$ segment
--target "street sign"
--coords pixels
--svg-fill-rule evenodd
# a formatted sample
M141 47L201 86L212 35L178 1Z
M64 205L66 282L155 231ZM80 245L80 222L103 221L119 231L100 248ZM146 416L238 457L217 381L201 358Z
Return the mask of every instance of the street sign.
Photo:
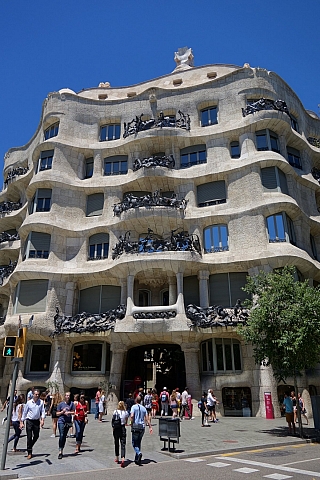
M16 349L16 341L17 337L15 336L6 337L5 338L5 342L3 350L3 357L15 357Z

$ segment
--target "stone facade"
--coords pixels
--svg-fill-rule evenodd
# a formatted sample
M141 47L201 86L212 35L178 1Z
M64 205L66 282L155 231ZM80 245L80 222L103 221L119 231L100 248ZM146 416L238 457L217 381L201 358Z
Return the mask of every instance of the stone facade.
M279 76L264 69L229 65L210 65L194 68L189 52L189 64L180 63L171 74L133 86L114 88L107 82L78 93L66 88L49 94L44 103L39 127L27 146L11 149L5 156L4 178L10 177L0 195L0 202L21 202L21 208L0 214L0 232L19 232L19 239L0 242L1 266L17 260L17 267L3 281L0 291L1 314L0 339L16 333L20 314L24 322L34 313L34 322L28 333L27 351L18 377L18 389L24 391L32 385L44 386L50 381L61 389L94 389L99 384L108 386L110 405L125 394L126 381L133 381L128 363L131 349L145 346L144 368L138 366L136 381L149 387L168 378L170 388L187 383L194 398L198 400L202 390L211 387L223 403L225 414L240 414L247 407L252 415L265 415L264 391L272 391L275 414L279 415L277 386L270 370L254 365L251 348L238 337L235 326L192 327L185 313L185 305L233 307L245 274L253 275L262 269L268 271L288 264L296 266L298 274L315 282L320 282L320 273L316 250L320 251L319 236L320 186L311 169L320 169L320 147L306 139L320 139L320 121L314 113L306 111L297 96ZM184 368L173 377L169 375L170 366L157 377L162 360L148 362L147 354L158 346L176 346L184 355ZM116 318L113 328L95 331L94 325L106 321L98 315L121 304L126 308L124 318ZM262 99L285 102L287 110L264 108L243 115L242 110ZM145 197L145 205L115 214L113 209L131 193L136 198ZM307 401L308 390L320 389L318 370L305 374L300 385ZM160 166L133 168L136 159L174 158L174 167ZM1 359L1 398L5 397L12 370L11 362ZM56 308L71 332L54 335ZM120 256L112 259L112 251L128 231L131 238ZM100 364L93 366L82 355L89 344L91 355L101 355ZM73 319L83 308L97 318ZM159 192L171 201L151 204ZM200 253L190 246L191 238L200 240ZM175 208L175 200L185 200L185 208ZM138 251L131 253L131 241L139 244ZM154 374L144 376L149 362ZM77 325L85 329L80 334L75 331ZM178 233L185 232L183 242Z

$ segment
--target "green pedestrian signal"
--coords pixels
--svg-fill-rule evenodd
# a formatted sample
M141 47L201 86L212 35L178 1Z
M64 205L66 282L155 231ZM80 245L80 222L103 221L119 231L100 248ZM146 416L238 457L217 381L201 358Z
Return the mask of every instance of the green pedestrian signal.
M17 337L16 336L13 336L9 337L5 337L5 344L3 350L3 357L15 357L16 345L16 341Z

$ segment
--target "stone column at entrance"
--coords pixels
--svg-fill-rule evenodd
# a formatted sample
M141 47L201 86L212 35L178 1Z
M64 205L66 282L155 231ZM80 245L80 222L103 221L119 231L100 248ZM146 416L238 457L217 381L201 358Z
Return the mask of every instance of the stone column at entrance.
M112 358L111 362L109 382L111 386L110 387L107 399L107 404L110 411L114 410L117 406L118 402L121 397L121 393L120 391L122 376L124 360L127 350L126 346L122 343L112 343L110 348L112 353Z
M199 287L199 291L200 307L205 308L209 307L209 295L208 288L209 272L205 270L202 270L198 272Z
M67 360L69 349L71 348L71 344L69 340L59 338L55 337L52 343L52 363L53 365L51 374L48 381L53 383L53 385L56 385L55 391L58 388L60 392L64 392L65 384L65 379L66 367L68 364Z
M200 368L199 361L199 347L198 343L182 343L181 348L184 353L185 360L186 380L186 384L189 388L189 392L192 396L193 399L200 400L201 396Z

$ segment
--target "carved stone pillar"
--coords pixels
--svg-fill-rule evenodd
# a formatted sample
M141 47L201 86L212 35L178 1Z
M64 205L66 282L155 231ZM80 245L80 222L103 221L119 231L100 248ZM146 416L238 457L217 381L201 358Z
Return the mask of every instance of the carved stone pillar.
M189 389L189 393L191 394L193 399L199 400L201 397L200 367L199 360L199 344L195 342L196 343L182 343L181 348L184 353L185 361L186 379L186 383Z
M134 276L132 275L128 275L127 280L127 315L132 315L132 308L134 305L133 295L134 291Z
M108 395L107 400L108 409L113 410L117 407L118 402L121 398L121 394L120 390L123 371L124 363L125 356L127 352L127 347L122 343L112 343L110 348L112 353L111 362L109 382L111 385Z
M200 307L205 308L209 307L209 293L208 288L209 272L205 270L202 270L198 272L199 287L199 291Z
M250 154L256 152L255 139L255 135L256 134L247 132L239 137L241 156L241 158L245 158Z
M94 164L93 177L100 176L102 175L103 169L103 160L100 151L98 152L94 152Z
M64 312L66 316L72 316L73 314L74 297L77 286L76 282L67 282L66 285L66 300Z
M177 305L178 303L177 309L177 313L180 314L184 314L185 312L184 305L183 286L183 274L182 272L178 272L176 273L177 283Z
M175 278L170 276L168 279L169 289L169 305L174 305L177 300L177 287L176 280Z
M127 300L127 280L125 279L120 279L121 289L121 296L120 303L124 305L126 304Z
M71 347L71 343L67 340L56 337L52 343L52 356L51 354L52 362L52 366L51 370L52 372L48 381L56 384L60 392L64 392L65 386L65 374L69 372L68 358L70 358L69 354L69 350Z

